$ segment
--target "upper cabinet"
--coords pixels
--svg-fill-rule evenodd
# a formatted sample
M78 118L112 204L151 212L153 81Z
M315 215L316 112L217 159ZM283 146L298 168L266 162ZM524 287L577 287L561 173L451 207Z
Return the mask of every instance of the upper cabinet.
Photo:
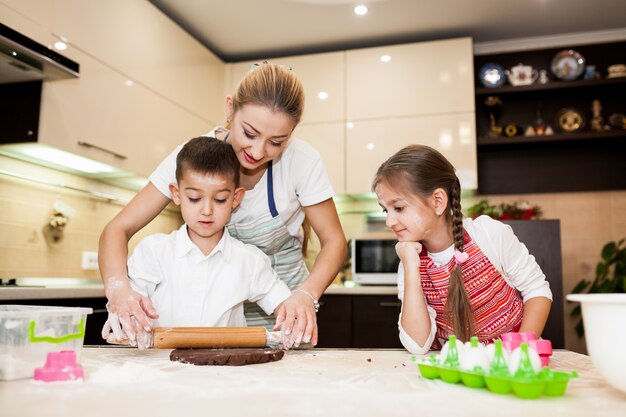
M207 121L155 93L139 83L135 83L122 74L79 50L71 46L64 52L67 57L80 63L80 78L44 83L39 128L39 143L50 145L64 150L109 164L122 169L144 175L150 174L162 159L179 144L208 130Z
M208 120L213 124L223 119L224 109L221 95L224 83L224 63L148 1L142 0L110 0L102 2L75 0L54 0L53 29L54 34L64 39L81 51L95 58L190 112Z
M44 45L51 45L53 40L51 32L52 19L55 0L0 0L0 15L3 24Z
M420 116L354 122L347 131L346 193L362 193L371 191L371 184L379 165L401 148L414 143L430 146L439 150L454 165L463 189L477 189L476 164L476 152L474 118L474 112Z
M473 63L472 38L455 39L351 50L346 53L346 75L347 117L349 121L364 119L451 113L474 111Z

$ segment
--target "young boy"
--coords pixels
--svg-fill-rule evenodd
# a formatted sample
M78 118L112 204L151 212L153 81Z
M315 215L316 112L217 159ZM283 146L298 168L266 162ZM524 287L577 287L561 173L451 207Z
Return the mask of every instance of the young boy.
M268 314L272 314L279 305L292 294L289 288L276 275L267 256L258 248L231 237L225 226L231 218L231 213L239 204L245 191L239 184L240 164L230 144L208 137L198 137L187 142L177 156L176 176L177 184L169 184L174 203L179 206L185 223L180 229L169 234L154 234L143 239L136 247L128 261L128 272L133 289L151 300L158 314L152 326L246 326L243 310L243 303L247 300L255 302ZM136 322L137 335L128 335L129 342L143 347L147 340ZM110 327L107 323L103 329L103 337L109 337Z

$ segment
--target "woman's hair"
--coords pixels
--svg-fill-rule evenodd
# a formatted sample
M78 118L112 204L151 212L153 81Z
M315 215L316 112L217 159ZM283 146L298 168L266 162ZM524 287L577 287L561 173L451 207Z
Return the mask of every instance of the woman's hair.
M179 183L186 170L191 170L202 174L215 175L231 179L236 187L239 187L240 177L240 163L232 147L229 143L210 137L197 137L190 140L183 146L176 159L176 178Z
M303 85L292 69L277 65L264 62L253 67L240 81L233 96L233 108L235 113L246 104L253 104L262 105L276 112L281 112L287 115L293 122L295 127L300 121L303 113L305 97Z
M456 175L454 166L438 151L428 146L422 145L411 145L402 149L385 161L378 169L372 185L372 191L381 183L393 184L394 188L404 187L419 198L427 198L437 189L442 188L448 195L448 201L445 213L446 219L453 225L454 248L463 253L464 239L464 233L460 200L460 183ZM465 289L461 272L461 265L457 264L453 270L449 279L448 296L445 307L447 318L451 321L455 334L461 339L467 341L473 333L473 314L469 298Z

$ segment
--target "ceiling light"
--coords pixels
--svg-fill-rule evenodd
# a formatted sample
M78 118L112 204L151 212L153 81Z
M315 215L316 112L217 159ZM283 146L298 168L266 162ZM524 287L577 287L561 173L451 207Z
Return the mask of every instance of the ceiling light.
M324 100L328 99L329 95L327 92L323 91L322 91L318 93L318 97L320 100Z
M354 128L355 124L352 122L347 122L346 125L347 128L350 129Z
M354 8L354 13L360 16L362 16L368 13L368 8L364 5L359 5Z
M370 149L370 151L374 149L375 147L376 146L372 143L368 143L366 146L369 151Z
M391 56L387 55L382 55L380 58L381 62L386 63L390 62L391 60Z
M125 82L125 86L130 87L132 87L134 85L134 81L129 79L128 78Z
M62 51L66 49L67 49L67 45L65 42L61 41L58 41L54 43L54 48L58 50Z

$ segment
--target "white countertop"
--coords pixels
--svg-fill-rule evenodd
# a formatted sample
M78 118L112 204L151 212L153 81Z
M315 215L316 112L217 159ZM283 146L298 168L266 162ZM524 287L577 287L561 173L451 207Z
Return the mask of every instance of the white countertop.
M105 297L103 285L100 280L74 279L39 278L37 279L21 279L17 282L22 286L12 287L0 287L0 301L17 300L54 299L71 298L94 298ZM397 286L373 286L331 285L324 294L350 295L397 295Z
M138 351L134 348L84 348L81 360L86 373L85 382L47 384L28 380L0 382L0 416L92 417L105 416L235 416L406 416L524 416L541 415L555 417L623 416L626 409L626 395L610 387L594 369L588 356L565 351L556 351L551 360L551 368L566 371L576 370L581 377L570 381L566 394L561 397L526 400L510 395L498 395L483 389L475 389L422 378L405 350L325 350L291 351L279 362L239 367L193 366L169 361L169 350Z

